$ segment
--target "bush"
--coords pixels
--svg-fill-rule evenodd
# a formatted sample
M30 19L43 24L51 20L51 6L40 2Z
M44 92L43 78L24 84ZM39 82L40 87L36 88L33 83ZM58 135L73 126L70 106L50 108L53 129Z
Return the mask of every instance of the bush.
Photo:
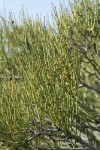
M71 6L71 15L61 4L61 12L58 16L56 9L57 8L53 6L56 29L50 26L46 27L40 20L32 21L32 19L26 17L23 12L21 25L17 24L17 21L10 16L9 23L2 19L1 24L2 27L0 33L1 37L0 42L0 58L1 62L0 69L1 94L0 101L0 140L5 145L14 150L23 149L43 149L47 148L54 149L62 149L64 144L67 147L73 147L73 148L81 146L84 148L99 149L100 138L98 138L100 131L98 125L100 120L99 111L100 110L94 109L94 102L98 102L100 92L99 89L99 61L100 63L99 54L99 39L100 35L99 30L99 24L100 20L99 13L99 1L95 2L89 0L85 2L81 0L77 3L76 1ZM94 91L91 97L91 90Z

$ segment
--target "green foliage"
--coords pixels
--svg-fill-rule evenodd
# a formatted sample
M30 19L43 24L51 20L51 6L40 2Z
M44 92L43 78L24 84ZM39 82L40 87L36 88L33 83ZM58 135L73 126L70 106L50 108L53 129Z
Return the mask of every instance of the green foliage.
M97 101L99 98L98 94L93 93L91 98L91 92L88 92L88 89L79 89L79 85L83 80L85 75L85 81L95 85L94 77L88 78L87 73L81 69L85 67L91 71L95 71L91 62L86 66L85 62L88 55L89 59L93 58L96 64L100 63L99 54L100 54L99 49L100 44L99 39L100 36L99 31L99 6L98 2L94 3L88 0L87 3L81 0L77 3L76 1L71 7L72 14L70 14L61 6L61 13L58 15L55 7L53 7L56 26L56 29L50 26L46 27L40 20L32 21L32 19L25 17L24 12L22 18L22 24L18 25L15 19L14 20L10 14L10 19L8 23L3 19L0 24L3 28L0 29L0 90L1 94L0 99L0 140L11 149L16 150L34 149L34 147L43 147L47 146L51 149L56 148L58 149L64 143L60 141L55 142L54 137L48 136L51 132L46 129L56 130L56 136L68 138L68 142L72 144L72 147L76 147L78 142L91 148L91 149L99 146L99 139L95 136L94 131L100 132L95 124L99 116L93 108L93 101ZM86 136L88 142L83 142L82 134ZM96 53L95 51L94 42L96 45ZM89 99L89 103L87 106L87 99ZM100 76L97 70L96 75ZM91 102L93 96L92 104ZM37 136L39 132L39 136Z

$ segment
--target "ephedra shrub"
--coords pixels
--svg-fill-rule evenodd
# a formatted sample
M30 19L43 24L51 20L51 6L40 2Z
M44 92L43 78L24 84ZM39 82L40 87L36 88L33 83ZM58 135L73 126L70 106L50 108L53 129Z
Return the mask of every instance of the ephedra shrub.
M95 150L99 143L98 139L92 133L93 129L98 130L94 125L96 120L96 116L92 112L92 108L85 106L84 100L79 99L81 91L78 84L83 83L80 71L81 71L81 65L80 60L84 58L80 53L80 47L82 43L87 44L88 41L82 36L86 31L88 24L88 28L92 24L92 20L89 25L88 17L90 19L89 14L86 20L82 12L86 11L87 13L90 2L89 0L86 4L82 1L79 3L74 3L71 8L73 14L69 14L61 5L61 13L57 14L56 7L53 6L56 29L52 27L48 23L48 26L41 22L41 18L34 21L31 19L26 17L23 12L21 19L21 25L17 24L17 21L11 15L8 23L4 18L1 22L1 27L3 23L3 27L0 32L1 36L0 45L0 57L1 61L0 70L1 85L0 110L0 140L11 149L38 149L48 148L53 149L53 148L60 149L65 143L67 147L77 147L79 142L83 147L88 147ZM76 11L80 11L78 13L82 15L82 17L78 16ZM84 140L82 136L86 136L88 141ZM91 3L91 8L94 7ZM97 2L96 9L98 8ZM82 7L84 3L85 7ZM95 13L93 14L95 19ZM84 8L84 11L81 10Z

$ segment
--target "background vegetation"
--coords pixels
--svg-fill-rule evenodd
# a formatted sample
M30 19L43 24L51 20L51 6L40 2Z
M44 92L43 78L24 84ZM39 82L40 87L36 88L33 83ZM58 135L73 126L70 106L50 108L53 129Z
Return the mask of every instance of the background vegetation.
M21 25L19 25L13 15L9 15L9 21L5 20L1 15L0 30L0 93L1 91L0 100L0 139L3 149L3 145L11 150L52 149L66 149L75 148L99 150L100 148L100 102L99 98L100 92L100 42L100 7L99 0L95 1L89 0L86 1L80 0L70 4L71 13L61 5L59 14L56 10L57 7L53 6L54 14L54 19L56 26L56 28L46 24L45 17L43 24L40 18L34 21L30 18L26 17L23 12L21 23Z

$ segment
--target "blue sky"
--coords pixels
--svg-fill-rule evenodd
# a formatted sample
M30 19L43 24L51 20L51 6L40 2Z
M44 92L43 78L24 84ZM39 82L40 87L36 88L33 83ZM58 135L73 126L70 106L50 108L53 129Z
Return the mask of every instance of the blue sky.
M52 7L52 2L56 7L58 11L59 8L59 0L0 0L0 14L1 16L1 13L4 18L8 18L7 17L9 13L10 12L14 13L17 19L18 18L19 18L20 11L21 11L23 7L26 13L26 9L29 16L33 16L34 19L36 19L37 13L42 19L45 15L46 16L48 20L48 17L51 23L52 19L51 15ZM65 0L61 0L62 3L65 2L66 5L68 7L68 0L63 1ZM64 1L67 1L67 2L66 2Z

